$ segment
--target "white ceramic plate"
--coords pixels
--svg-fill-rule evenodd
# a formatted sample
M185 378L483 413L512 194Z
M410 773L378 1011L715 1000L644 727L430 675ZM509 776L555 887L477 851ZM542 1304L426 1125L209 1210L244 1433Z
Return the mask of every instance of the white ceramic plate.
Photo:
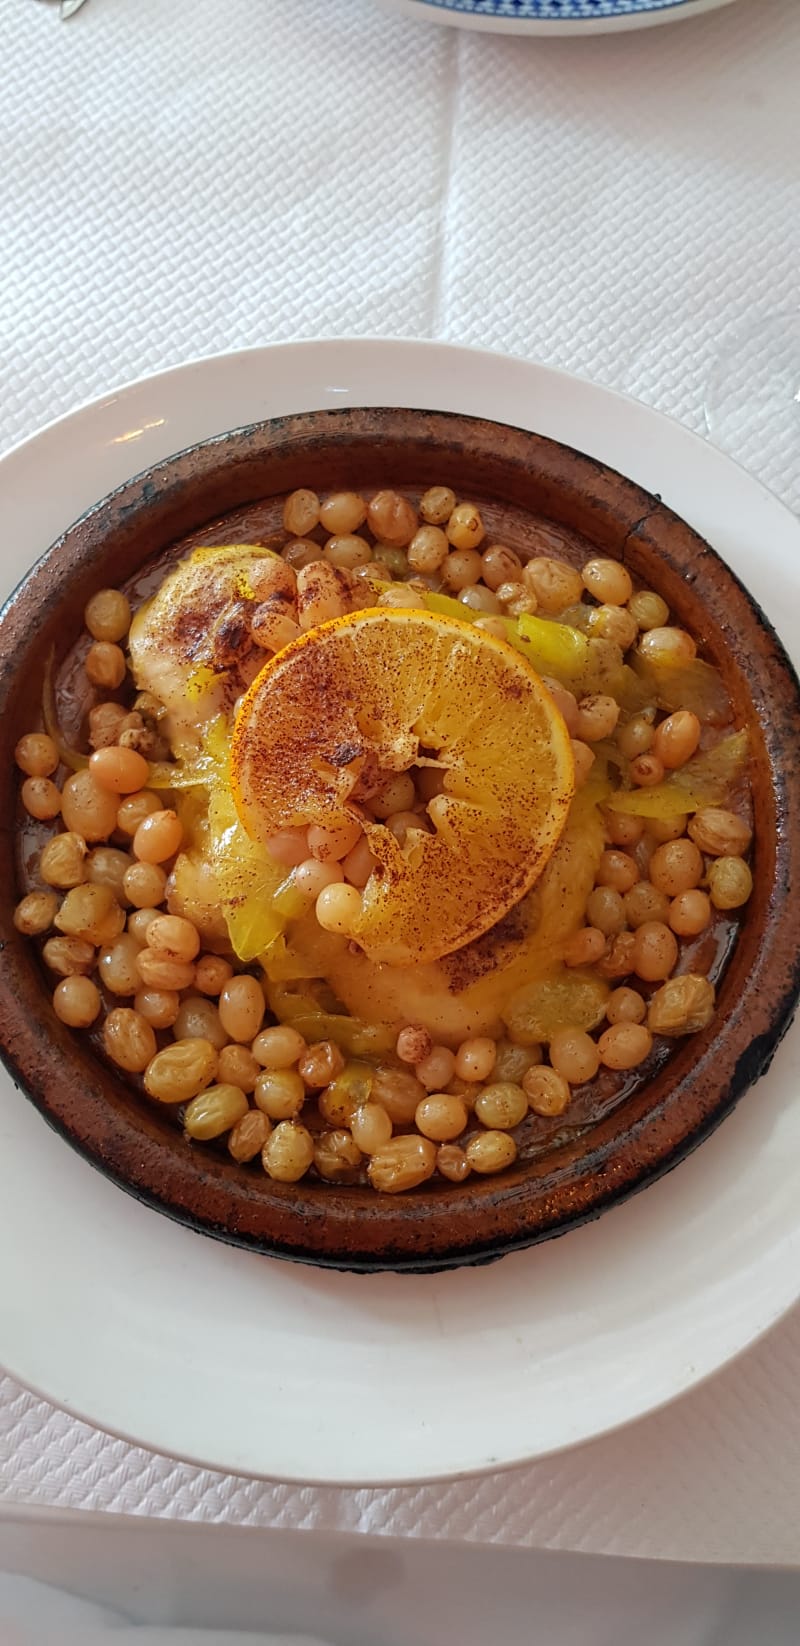
M732 3L734 0L380 0L385 9L399 11L417 19L479 31L549 37L559 36L574 37L639 29L688 19Z
M76 1415L145 1446L224 1470L325 1484L408 1482L522 1462L594 1437L666 1403L723 1365L769 1327L800 1296L800 1212L795 1163L800 1151L800 1028L788 1034L769 1072L711 1139L670 1175L598 1222L490 1267L424 1277L342 1275L283 1264L217 1244L144 1209L72 1153L2 1074L0 1084L0 1359L19 1380ZM198 362L119 391L48 428L0 461L0 510L4 519L3 579L8 588L77 514L134 473L196 440L259 418L344 404L418 406L497 418L572 443L661 495L720 550L778 622L795 659L800 655L800 524L769 493L718 451L649 409L583 381L520 361L444 345L362 341L293 344Z

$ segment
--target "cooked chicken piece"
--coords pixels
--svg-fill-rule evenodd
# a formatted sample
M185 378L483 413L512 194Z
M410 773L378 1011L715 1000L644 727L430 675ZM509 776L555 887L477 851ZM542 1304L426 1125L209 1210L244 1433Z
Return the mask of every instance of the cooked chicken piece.
M246 690L271 653L289 643L301 630L374 599L370 586L347 571L320 561L301 571L300 576L277 555L255 544L200 548L179 562L165 577L153 597L138 609L129 633L130 664L139 692L165 707L157 725L176 757L190 761L202 750L205 728L220 715L230 717L237 699ZM223 907L231 900L231 863L226 860L221 873L220 853L228 850L227 836L217 841L210 832L206 804L187 801L181 809L187 844L176 860L168 886L168 908L195 921L208 948L225 951L230 945Z
M267 659L264 647L252 635L266 607L274 619L279 611L291 625L297 622L295 572L278 556L255 544L201 548L178 563L132 620L129 641L131 667L139 691L148 691L163 703L167 712L161 724L176 755L186 757L200 748L204 726L220 713L228 713Z

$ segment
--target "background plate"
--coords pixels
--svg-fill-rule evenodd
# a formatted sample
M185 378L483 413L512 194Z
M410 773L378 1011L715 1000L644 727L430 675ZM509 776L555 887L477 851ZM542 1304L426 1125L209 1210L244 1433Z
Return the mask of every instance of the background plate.
M598 1435L673 1398L728 1361L778 1318L800 1295L800 1210L793 1176L800 1138L798 1029L788 1034L767 1076L712 1138L674 1173L597 1223L489 1268L430 1277L350 1276L300 1270L206 1241L139 1207L64 1146L2 1075L0 1087L0 1357L14 1376L74 1414L146 1446L225 1470L330 1484L408 1482L521 1462ZM364 341L290 345L196 363L115 393L44 431L0 462L0 503L5 523L4 593L72 518L132 473L186 445L248 420L343 403L418 405L488 416L538 430L591 453L660 495L720 549L779 625L796 662L800 651L796 581L800 525L770 494L720 453L659 415L602 388L523 362L440 345Z
M683 20L731 4L734 0L380 0L383 5L419 18L476 30L549 36L616 32Z

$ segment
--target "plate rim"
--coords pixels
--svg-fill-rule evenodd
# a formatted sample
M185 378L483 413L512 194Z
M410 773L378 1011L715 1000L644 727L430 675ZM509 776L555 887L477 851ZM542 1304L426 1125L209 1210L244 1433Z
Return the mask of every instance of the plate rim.
M615 403L655 421L699 452L735 469L748 486L759 493L762 501L776 509L785 523L800 533L800 519L762 479L724 449L671 414L640 399L631 392L598 381L587 374L537 359L476 344L424 337L345 335L316 338L298 337L265 344L250 345L234 350L216 350L134 378L123 378L99 394L81 399L68 411L37 425L31 433L21 436L0 450L0 484L6 479L8 464L28 454L28 449L43 440L66 432L80 420L91 418L148 390L174 387L191 375L205 375L210 369L228 367L249 369L288 356L304 357L344 351L367 358L376 348L399 355L416 350L432 355L440 351L455 361L466 358L505 368L511 373L531 374L566 388L578 387L582 393ZM14 583L0 586L0 602L4 603L19 580L17 576ZM133 479L157 458L138 464L126 478ZM191 440L163 454L174 456L198 442ZM97 499L79 510L70 526L96 505ZM164 420L155 420L135 432L140 436ZM567 444L566 434L547 436ZM56 535L43 545L42 554L56 541ZM127 483L114 481L112 491ZM128 433L114 443L130 439ZM645 481L633 481L645 487ZM692 528L703 534L700 526Z
M399 12L414 20L473 31L547 38L565 38L630 32L689 20L733 4L736 0L674 0L658 9L594 18L557 19L504 17L496 14L483 14L456 9L448 0L378 0L386 12Z
M800 1291L800 1280L793 1280L779 1295L755 1299L755 1318L744 1332L735 1333L736 1341L712 1352L705 1365L686 1364L665 1393L641 1395L614 1418L579 1420L568 1437L555 1438L552 1444L515 1446L512 1455L480 1455L424 1465L404 1457L398 1469L383 1466L335 1471L296 1466L266 1467L261 1459L250 1468L241 1457L233 1457L226 1441L221 1454L219 1440L205 1446L177 1444L167 1437L154 1418L149 1438L142 1435L141 1427L132 1427L118 1415L114 1421L83 1403L76 1393L53 1387L52 1377L43 1381L10 1365L13 1376L74 1416L116 1434L135 1445L217 1470L232 1470L242 1475L324 1485L375 1486L393 1483L409 1485L421 1481L459 1478L487 1470L514 1467L600 1437L662 1408L687 1390L702 1383L759 1339L791 1306ZM459 359L474 372L476 359L481 358L490 374L505 366L528 385L533 405L547 386L566 385L573 394L585 395L597 405L614 402L635 410L636 416L673 430L673 442L683 442L698 455L735 470L743 477L751 494L771 513L775 509L796 540L800 527L794 516L762 483L672 419L624 395L558 369L540 366L514 356L504 357L484 350L422 340L418 345L403 339L344 339L308 340L229 353L225 351L128 383L122 389L93 398L11 447L0 461L0 491L8 474L8 459L25 453L45 436L55 431L57 440L80 416L103 417L115 403L140 393L157 396L166 384L184 386L187 374L200 369L201 376L215 365L229 372L244 367L246 373L274 364L278 355L290 361L300 350L307 359L320 351L343 363L353 350L363 361L375 360L382 350L423 350L433 370L436 358L446 356L454 367ZM795 1221L783 1240L799 1241L800 1225ZM453 408L470 411L470 406L456 405L453 389L444 397ZM557 439L565 437L544 422L537 425ZM492 416L501 417L499 404L493 402ZM500 392L496 377L492 385L493 396ZM109 1186L120 1202L128 1199ZM169 450L180 449L174 440ZM713 1147L713 1138L704 1149ZM549 1245L538 1250L553 1250ZM104 483L104 492L112 488ZM391 402L394 396L383 396Z

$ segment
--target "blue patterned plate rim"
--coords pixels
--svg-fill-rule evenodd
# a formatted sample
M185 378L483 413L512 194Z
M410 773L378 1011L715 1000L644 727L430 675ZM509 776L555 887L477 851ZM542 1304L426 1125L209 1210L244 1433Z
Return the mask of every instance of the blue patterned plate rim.
M513 20L576 22L609 19L669 10L679 10L693 0L424 0L425 3L439 9L460 12L478 17L499 18Z

